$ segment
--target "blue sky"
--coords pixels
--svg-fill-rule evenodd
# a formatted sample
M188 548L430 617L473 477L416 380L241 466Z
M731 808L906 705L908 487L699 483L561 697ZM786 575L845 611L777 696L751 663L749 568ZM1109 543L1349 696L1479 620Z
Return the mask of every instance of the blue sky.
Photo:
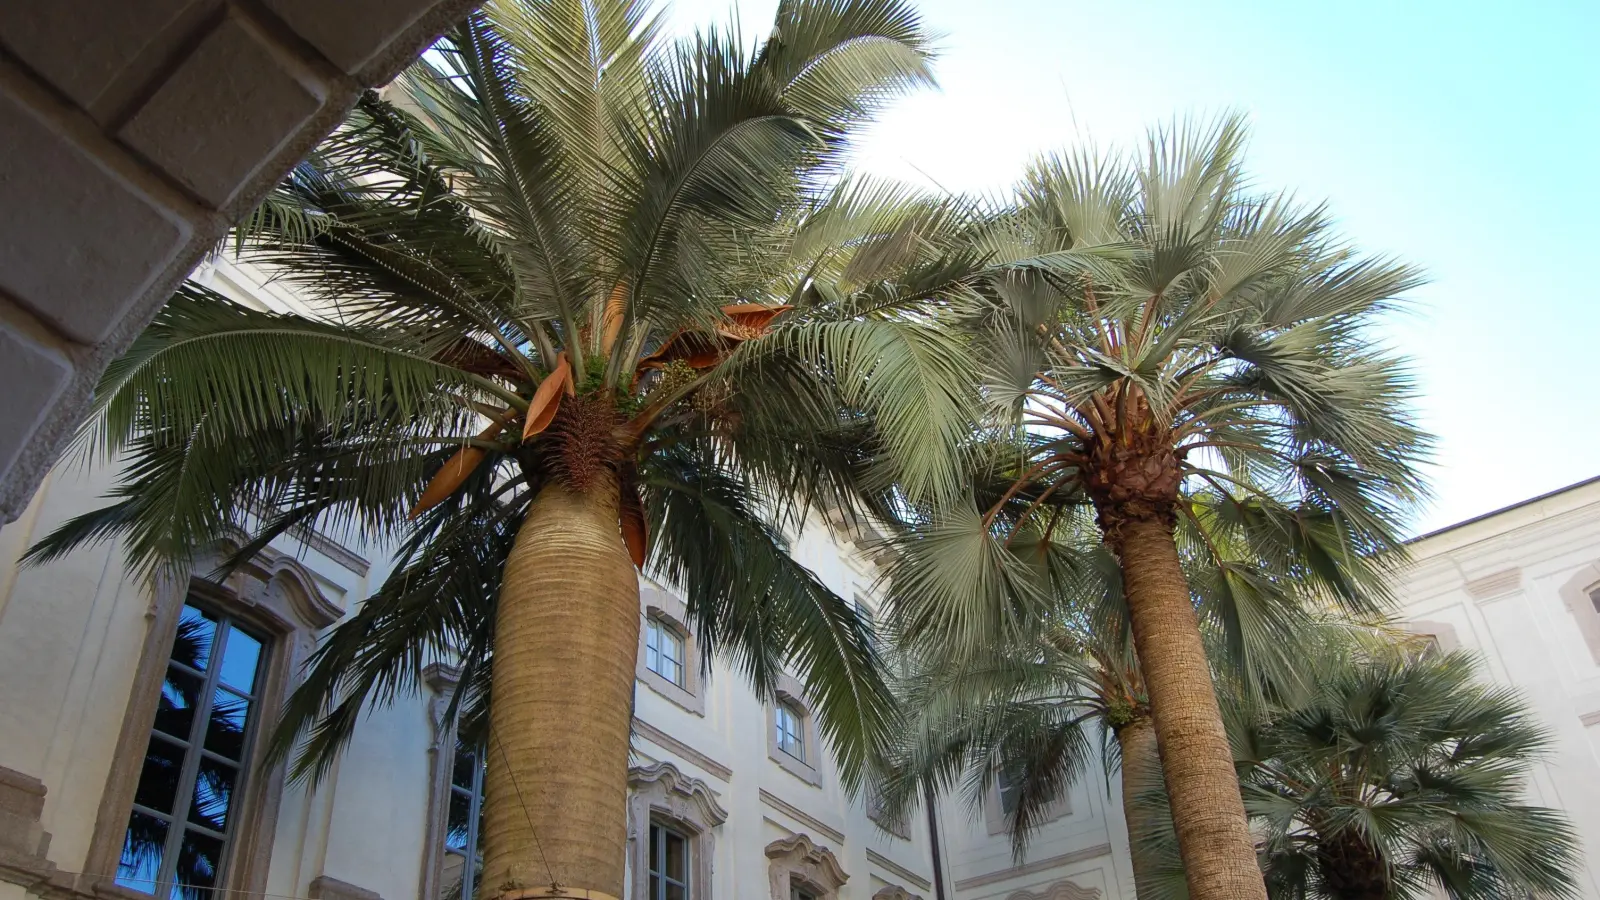
M1600 1L1457 2L1352 0L1341 4L1267 2L924 0L919 6L930 28L943 34L938 89L902 101L860 142L858 166L873 173L965 191L1004 187L1032 154L1086 140L1126 147L1152 125L1181 115L1243 110L1254 125L1248 164L1259 185L1291 189L1305 200L1327 200L1349 236L1368 251L1399 256L1425 268L1433 281L1411 295L1416 310L1387 324L1385 337L1414 360L1421 388L1418 420L1438 436L1434 503L1417 518L1416 531L1427 531L1600 474L1600 285L1600 151ZM675 29L731 20L731 0L676 0L671 9ZM747 37L766 33L777 0L745 0L736 5Z

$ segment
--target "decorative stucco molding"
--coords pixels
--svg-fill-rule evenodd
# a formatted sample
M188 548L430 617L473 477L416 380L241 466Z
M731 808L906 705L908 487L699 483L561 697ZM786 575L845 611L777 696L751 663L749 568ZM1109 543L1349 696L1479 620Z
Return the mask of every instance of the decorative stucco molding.
M649 766L634 766L629 770L628 833L628 870L632 885L631 897L648 896L649 829L653 821L682 834L691 845L690 859L689 900L710 900L715 846L715 828L727 821L728 813L719 802L716 793L702 780L685 775L672 762L662 761Z
M309 885L308 895L311 900L382 900L381 895L370 890L324 875L313 878Z
M1466 592L1476 600L1480 601L1508 594L1521 587L1522 575L1520 568L1513 567L1495 573L1468 581L1463 586Z
M1018 890L1009 895L1005 900L1098 900L1102 892L1097 888L1087 888L1077 884L1069 879L1062 879L1043 888L1038 892L1027 890Z
M719 780L726 782L731 779L733 772L731 768L696 749L655 726L635 716L632 727L635 734L694 763Z
M816 831L837 843L844 843L845 835L840 829L829 824L808 813L799 807L786 801L764 788L758 790L760 801L770 808L783 813L797 822Z
M706 822L708 828L720 825L728 819L728 812L721 806L714 791L702 780L684 775L672 762L664 761L647 767L632 767L629 773L629 785L636 792L660 797L670 804L674 811L681 807L692 806L694 818Z
M983 874L955 882L956 891L963 891L1016 878L1048 871L1055 868L1111 854L1112 850L1109 842L1044 859Z
M872 895L872 900L923 900L922 896L912 894L903 887L898 885L891 885L881 889Z
M869 846L866 850L866 856L869 863L895 875L920 890L927 891L933 886L931 880L914 872L890 859Z
M839 890L849 877L830 850L814 842L808 835L801 833L772 842L765 849L765 855L772 861L769 867L769 884L772 900L790 900L794 883L801 883L818 895L818 900L837 900Z

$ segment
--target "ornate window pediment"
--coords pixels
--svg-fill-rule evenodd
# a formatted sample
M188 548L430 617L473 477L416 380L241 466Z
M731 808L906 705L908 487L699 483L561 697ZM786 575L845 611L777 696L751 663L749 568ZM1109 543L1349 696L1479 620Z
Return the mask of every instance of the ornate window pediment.
M802 833L773 842L766 847L765 854L771 861L769 868L769 883L772 900L789 900L794 895L793 888L796 884L802 885L820 900L837 900L839 890L849 878L830 849L815 843L808 835Z
M891 885L881 889L872 895L871 900L924 900L920 895L911 894L908 890L899 885Z
M628 878L631 886L630 897L647 898L650 867L649 840L652 823L663 825L687 839L689 861L688 900L710 900L716 827L729 817L713 790L701 780L684 774L672 762L662 761L649 766L634 766L629 772Z
M1084 887L1068 879L1062 879L1036 890L1018 890L1007 896L1006 900L1099 900L1102 892L1097 888Z

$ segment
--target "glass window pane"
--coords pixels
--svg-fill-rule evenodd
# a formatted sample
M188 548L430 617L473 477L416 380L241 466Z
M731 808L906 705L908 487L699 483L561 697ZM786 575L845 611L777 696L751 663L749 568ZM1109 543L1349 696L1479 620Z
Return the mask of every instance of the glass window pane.
M176 882L172 894L173 900L210 900L213 894L211 889L218 884L223 855L223 842L219 839L190 830L185 832L179 855L175 877Z
M116 883L146 893L152 892L160 868L169 826L167 822L144 813L134 812L130 818L117 871Z
M238 768L228 763L203 757L200 761L191 806L187 817L189 822L220 832L227 831L228 816L238 775Z
M184 758L184 749L156 735L151 735L134 798L136 804L162 812L172 813L177 796Z
M458 745L452 772L452 783L457 786L470 791L473 787L474 770L476 763L476 753L472 750Z
M680 835L668 831L666 835L665 848L665 874L668 878L681 882L686 880L686 859L687 853L686 840Z
M666 885L664 900L685 900L686 896L685 886L680 884L669 881Z
M466 853L469 835L469 824L471 808L471 793L452 789L450 794L447 817L445 844L447 848Z
M253 693L262 646L262 642L235 627L230 629L225 646L221 669L221 679L224 683L236 688L245 693Z
M204 670L209 662L217 628L217 617L187 604L182 610L170 658L198 670Z
M663 838L663 830L659 825L651 824L649 831L649 869L654 872L659 872L661 865L661 845Z
M169 665L162 687L155 720L155 729L185 741L190 740L195 711L203 690L202 679Z
M206 749L236 761L243 758L245 732L250 705L248 700L223 688L218 688L215 692L207 726L204 743Z
M661 900L662 885L660 876L653 872L649 876L648 900Z

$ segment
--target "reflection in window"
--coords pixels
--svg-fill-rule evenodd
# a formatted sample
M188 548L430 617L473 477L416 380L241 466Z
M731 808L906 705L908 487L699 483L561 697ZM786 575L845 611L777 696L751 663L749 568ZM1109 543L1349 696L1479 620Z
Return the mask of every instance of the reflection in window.
M806 759L802 717L799 711L789 702L778 702L775 708L776 741L779 750L802 762Z
M151 894L169 893L172 900L206 900L218 886L229 835L234 823L234 802L241 789L264 649L263 642L228 618L187 604L182 609L134 799L115 882L120 885Z
M482 862L481 838L483 819L482 804L485 764L481 750L457 743L452 769L444 841L444 855L441 900L471 900L475 899Z
M687 839L681 834L653 821L649 830L649 859L648 900L686 900L689 845Z
M685 641L678 632L658 618L653 616L646 620L646 668L681 688L685 685L684 674Z

